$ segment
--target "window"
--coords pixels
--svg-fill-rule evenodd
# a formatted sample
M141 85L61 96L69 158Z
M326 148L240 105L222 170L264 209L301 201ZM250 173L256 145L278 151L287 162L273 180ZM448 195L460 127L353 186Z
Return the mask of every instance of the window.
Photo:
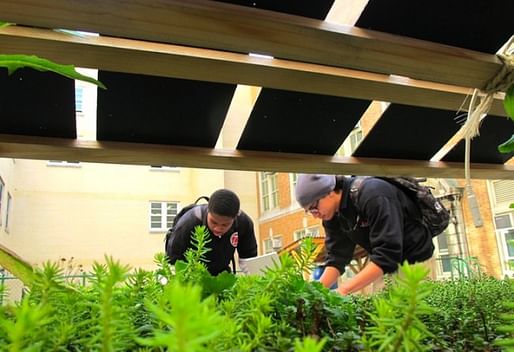
M514 273L509 263L514 262L514 228L513 224L514 212L510 212L497 215L494 217L496 229L497 234L499 242L502 248L503 258L505 265L505 269L506 273L510 276Z
M295 208L300 208L300 206L296 200L295 190L298 179L299 174L297 173L290 173L289 176L290 195L291 199L291 206Z
M509 260L514 259L514 229L510 229L506 231L505 230L504 235L507 248L507 252L509 257Z
M49 166L68 167L81 167L80 162L78 161L71 161L53 160L49 160L47 165Z
M273 251L272 239L265 239L263 242L264 252L265 254Z
M510 214L504 214L494 217L496 229L498 229L498 230L512 227L510 216Z
M350 150L352 155L354 151L355 151L362 140L363 138L363 133L361 129L355 129L350 135Z
M290 174L291 178L291 182L292 188L293 190L296 186L296 185L298 178L298 174L296 173L292 173Z
M293 235L294 241L307 237L320 237L320 230L319 226L314 226L304 229L302 229L295 231Z
M436 260L438 267L437 271L439 276L447 276L451 275L452 271L452 266L451 257L449 254L449 247L448 243L449 229L447 229L435 238L437 245L437 250L438 256Z
M6 211L5 226L5 230L8 231L9 227L10 214L12 206L12 198L10 194L11 193L7 193L7 198Z
M167 166L155 165L151 165L150 167L150 171L165 171L178 172L179 170L179 168L177 167Z
M350 133L340 147L336 153L336 155L346 156L350 156L356 150L360 143L363 139L363 132L360 126L359 122Z
M493 191L495 204L495 207L500 207L502 204L507 206L514 201L514 180L499 180L492 183L493 187Z
M171 227L174 219L178 212L178 202L150 202L150 231L165 231Z
M75 90L75 108L76 112L82 112L83 110L83 88L81 87L76 87Z
M452 271L452 266L451 257L448 255L440 255L439 258L441 266L441 269L444 274L448 273L449 275Z
M0 226L2 223L2 207L3 191L5 187L5 185L2 179L0 177Z
M261 184L261 197L262 207L263 211L267 211L278 207L278 196L277 173L275 172L260 172Z

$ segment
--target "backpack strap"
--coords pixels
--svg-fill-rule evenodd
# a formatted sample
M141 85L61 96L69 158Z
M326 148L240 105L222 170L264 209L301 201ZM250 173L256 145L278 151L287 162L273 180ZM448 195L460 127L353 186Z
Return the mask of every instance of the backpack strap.
M184 215L192 210L195 217L203 222L201 207L197 206L199 201L203 199L208 202L210 198L206 196L202 196L197 198L195 202L190 204L184 208L179 211L175 218L173 222L172 227L167 230L164 241L165 241L165 248L166 250L171 243L170 240L172 240L172 236L177 224L182 217Z
M235 232L237 232L239 237L238 224L238 218L241 213L240 211L236 216L234 222L234 226ZM233 253L231 261L232 265L232 271L235 276L236 272L236 266L234 254ZM237 250L237 245L236 248ZM238 242L239 244L239 241Z
M362 176L358 177L354 176L351 184L349 192L349 196L352 201L358 210L359 210L358 202L360 189L364 181L372 177L370 176Z
M359 193L362 185L364 181L372 177L368 176L364 176L358 177L354 176L351 184L349 192L349 196L355 207L357 211L357 216L355 224L351 231L353 231L356 229L360 221L360 208L358 203L359 197Z
M197 204L200 200L204 199L208 204L209 201L209 197L205 196L200 196L200 197L196 199L196 201L192 204Z

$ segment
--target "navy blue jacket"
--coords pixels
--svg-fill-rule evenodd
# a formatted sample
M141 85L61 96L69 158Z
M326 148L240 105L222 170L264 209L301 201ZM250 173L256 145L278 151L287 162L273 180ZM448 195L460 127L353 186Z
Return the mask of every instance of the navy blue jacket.
M350 194L351 184L355 178L337 177L336 189L342 189L342 195L339 210L331 220L323 221L326 237L325 243L327 252L325 265L336 267L342 274L352 259L356 243L364 248L369 254L371 261L376 264L386 273L394 272L403 261L411 263L427 260L432 256L434 249L431 235L420 221L421 215L419 208L402 190L384 180L377 178L369 178L361 184L357 201L358 210Z

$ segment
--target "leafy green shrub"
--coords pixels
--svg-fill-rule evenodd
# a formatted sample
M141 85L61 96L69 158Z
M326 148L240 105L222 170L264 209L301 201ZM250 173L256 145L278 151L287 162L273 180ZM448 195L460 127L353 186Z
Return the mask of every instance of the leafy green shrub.
M501 302L512 295L512 290L506 281L484 276L480 277L464 278L454 280L431 282L425 284L432 287L432 294L426 298L427 303L432 307L436 308L436 312L426 320L426 324L431 327L434 337L428 340L434 345L434 350L471 351L488 351L495 350L492 343L497 336L496 328L500 322L500 314L504 309Z
M513 292L507 282L485 277L444 282L426 282L422 280L427 270L417 266L403 266L402 272L384 292L371 296L342 296L323 287L319 283L304 281L303 272L310 269L313 246L309 243L294 255L281 255L281 263L261 276L235 276L228 272L214 277L209 275L202 260L208 235L204 227L195 230L196 248L187 255L187 262L177 262L174 273L163 254L156 255L156 271L133 270L107 257L104 264L95 263L86 286L62 280L62 269L57 264L47 263L34 272L26 294L19 303L0 306L0 351L165 351L296 351L300 352L381 350L386 351L428 350L465 351L494 350L492 340L508 335L495 333L502 307L499 301L511 297Z
M431 287L421 285L428 273L428 269L420 265L409 266L406 262L400 269L400 275L395 276L395 282L386 296L375 300L375 311L370 313L371 319L376 324L371 326L365 331L364 344L367 350L372 351L426 351L430 350L431 346L422 344L422 340L432 335L422 321L422 317L433 313L434 309L428 306L424 300L431 293Z

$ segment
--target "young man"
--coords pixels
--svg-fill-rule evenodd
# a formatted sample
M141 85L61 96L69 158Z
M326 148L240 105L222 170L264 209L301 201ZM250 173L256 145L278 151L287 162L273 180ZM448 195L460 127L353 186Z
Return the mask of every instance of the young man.
M189 210L179 219L167 244L166 252L172 265L178 260L185 260L184 254L188 248L192 248L191 239L195 227L199 225L205 225L210 233L210 242L205 245L211 249L205 256L207 269L213 276L225 271L230 271L229 265L237 248L239 258L248 258L257 256L257 245L252 221L249 216L240 210L240 202L238 196L232 191L225 189L216 190L210 197L208 204L198 205ZM240 268L243 266L240 261Z
M325 287L331 287L344 272L352 257L357 243L369 253L370 261L356 276L339 286L338 291L344 295L358 291L382 276L397 270L399 264L406 260L411 263L427 260L432 256L434 248L431 235L425 226L420 222L421 214L417 205L401 190L384 180L377 178L369 178L362 182L358 191L357 208L351 193L357 191L351 187L355 179L342 176L303 174L298 177L295 192L298 203L316 218L321 219L326 235L325 243L327 254L324 271L319 280Z

